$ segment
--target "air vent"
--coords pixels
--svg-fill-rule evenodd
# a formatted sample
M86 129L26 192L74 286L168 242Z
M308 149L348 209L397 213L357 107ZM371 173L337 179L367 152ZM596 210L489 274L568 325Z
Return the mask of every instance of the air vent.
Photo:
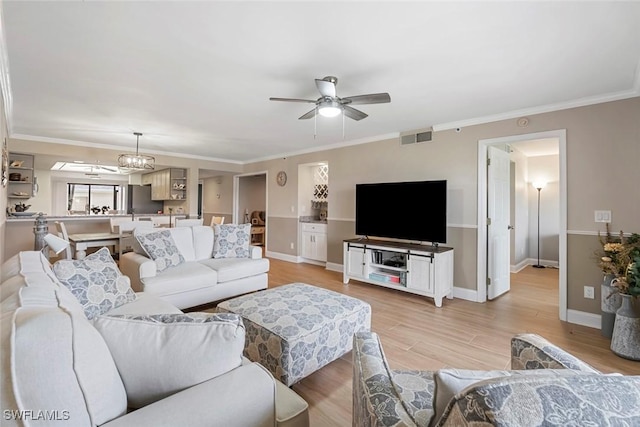
M419 143L428 142L432 140L432 131L430 128L429 130L421 131L417 132L417 131L406 133L401 134L400 141L401 145L406 145Z

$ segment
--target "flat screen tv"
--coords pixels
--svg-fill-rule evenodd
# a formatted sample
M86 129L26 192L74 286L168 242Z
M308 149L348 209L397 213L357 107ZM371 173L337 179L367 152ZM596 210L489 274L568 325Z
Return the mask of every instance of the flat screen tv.
M382 237L433 243L446 243L447 209L447 180L426 181L379 183L356 184L356 199L355 229L356 235L370 237Z

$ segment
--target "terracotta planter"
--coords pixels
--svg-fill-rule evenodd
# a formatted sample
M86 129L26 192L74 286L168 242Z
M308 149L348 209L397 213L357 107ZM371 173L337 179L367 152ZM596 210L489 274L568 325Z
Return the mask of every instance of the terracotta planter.
M636 298L626 294L621 294L622 302L621 307L617 310L611 344L611 350L617 355L621 357L633 360L640 360L640 301Z

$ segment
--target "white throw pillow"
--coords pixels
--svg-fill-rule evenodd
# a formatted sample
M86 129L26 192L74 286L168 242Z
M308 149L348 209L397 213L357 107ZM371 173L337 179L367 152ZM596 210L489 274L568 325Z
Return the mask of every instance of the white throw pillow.
M245 330L240 316L230 313L192 313L186 314L100 316L94 320L94 326L102 335L110 350L126 389L129 408L139 408L194 385L218 376L241 365L245 338Z
M214 237L213 258L250 258L250 253L249 249L250 245L250 236L251 224L225 224L219 225L217 223L214 227Z
M169 230L162 230L149 233L147 232L141 233L135 230L134 235L137 240L150 258L155 261L157 267L157 271L161 272L169 268L183 264L186 260L179 251Z
M54 264L53 270L58 280L69 289L81 304L88 319L92 319L97 316L129 302L135 301L136 296L131 287L129 278L121 273L107 248L103 248L81 260L60 260Z

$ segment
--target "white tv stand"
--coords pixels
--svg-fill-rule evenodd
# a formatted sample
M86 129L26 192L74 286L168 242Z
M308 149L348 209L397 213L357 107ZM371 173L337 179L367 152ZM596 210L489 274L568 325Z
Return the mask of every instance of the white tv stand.
M437 307L441 307L443 298L453 299L453 249L448 247L434 246L368 239L350 239L343 242L343 283L348 284L350 279L433 298Z

